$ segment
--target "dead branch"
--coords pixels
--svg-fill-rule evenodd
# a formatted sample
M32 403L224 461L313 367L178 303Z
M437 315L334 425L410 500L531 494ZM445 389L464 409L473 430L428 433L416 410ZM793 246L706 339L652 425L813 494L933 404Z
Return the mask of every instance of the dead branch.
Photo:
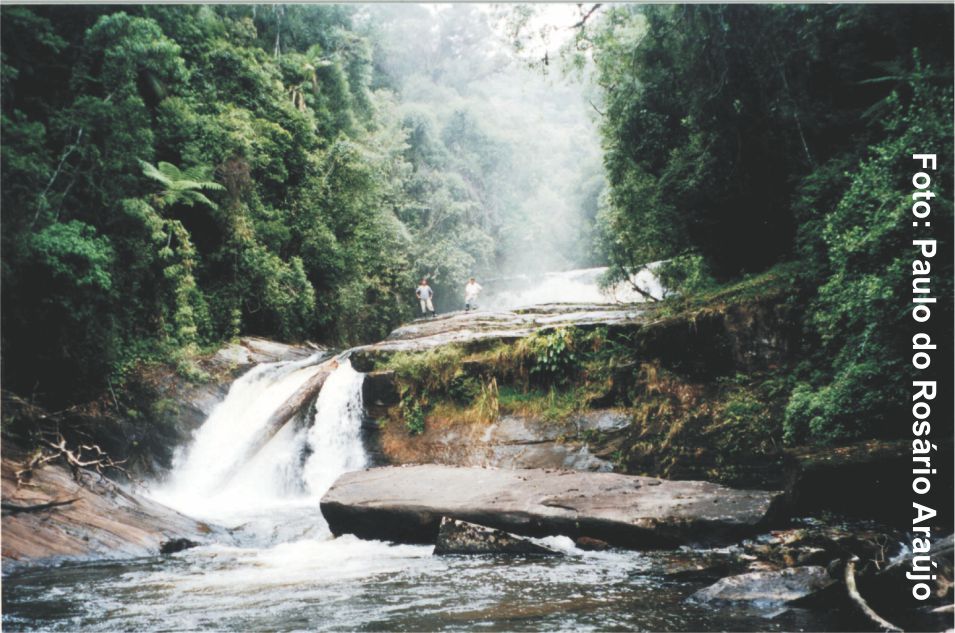
M75 451L68 448L66 440L62 434L58 432L55 441L44 438L41 441L42 446L35 451L27 461L22 469L15 472L18 488L25 484L32 476L34 471L46 464L62 458L71 469L74 479L79 482L82 471L94 471L104 479L106 469L112 469L121 472L131 479L130 474L122 466L127 460L115 461L96 444L82 444Z
M569 28L572 30L577 29L583 27L596 11L599 10L602 5L601 3L596 3L585 13L583 13L583 5L578 5L578 6L582 13L581 19L576 23Z
M860 559L854 555L846 564L844 577L848 593L851 599L870 620L886 631L895 632L900 632L903 630L889 622L880 616L866 603L864 599L858 591L855 579L855 568L856 562Z
M630 284L633 289L646 299L655 302L657 302L661 300L650 293L641 288L636 282L630 280Z

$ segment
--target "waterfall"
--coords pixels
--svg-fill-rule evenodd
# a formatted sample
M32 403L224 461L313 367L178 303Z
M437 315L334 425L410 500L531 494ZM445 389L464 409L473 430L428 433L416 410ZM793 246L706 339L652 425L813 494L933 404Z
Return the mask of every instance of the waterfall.
M354 370L346 360L327 380L317 400L314 422L308 432L307 443L311 453L304 467L303 477L308 491L315 496L322 496L342 473L366 467L367 459L361 439L361 421L363 413L362 390L364 375Z
M254 536L283 541L288 535L279 524L299 523L301 528L296 534L315 533L305 526L324 525L318 512L318 499L342 473L365 467L366 457L361 440L362 400L361 391L364 375L354 370L346 359L327 378L315 404L313 416L305 410L282 428L256 453L250 456L250 448L260 436L270 417L300 387L320 370L317 356L303 361L261 364L234 382L227 395L195 433L193 441L175 459L171 476L150 494L157 500L186 514L232 527L240 526Z

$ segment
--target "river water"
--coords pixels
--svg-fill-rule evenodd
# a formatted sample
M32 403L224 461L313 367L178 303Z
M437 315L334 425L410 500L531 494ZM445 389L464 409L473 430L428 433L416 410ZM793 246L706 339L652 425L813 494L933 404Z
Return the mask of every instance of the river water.
M276 630L819 630L848 628L831 615L796 610L774 615L771 606L713 608L686 599L707 583L668 581L663 573L668 552L583 552L562 536L544 540L567 553L565 557L546 559L502 557L435 557L430 546L398 545L346 536L333 538L319 510L319 499L340 474L367 465L360 432L362 376L344 360L326 382L314 407L287 425L258 452L250 453L270 414L318 370L316 357L302 361L259 365L235 382L225 398L178 456L170 478L153 484L147 494L187 515L229 528L221 542L165 556L17 571L3 578L3 624L7 630L97 631Z

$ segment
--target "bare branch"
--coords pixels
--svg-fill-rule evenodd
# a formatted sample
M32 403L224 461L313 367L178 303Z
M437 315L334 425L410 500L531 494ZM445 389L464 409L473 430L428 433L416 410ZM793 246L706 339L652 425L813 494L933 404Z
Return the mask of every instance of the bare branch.
M601 8L602 3L595 3L589 10L584 13L582 4L578 5L582 13L582 16L580 20L569 28L573 30L583 27L590 18L595 12Z
M865 601L857 589L855 578L855 567L858 557L854 556L846 563L844 576L846 586L850 597L865 615L873 622L886 631L895 632L900 632L903 630L889 622L877 614Z
M91 470L99 474L101 479L105 477L105 469L112 469L123 473L128 478L132 480L130 473L123 467L127 460L115 461L96 444L82 444L75 451L68 448L66 440L62 434L57 432L56 441L42 438L41 442L50 452L46 452L43 447L38 448L27 461L22 469L15 472L18 488L25 484L32 476L35 470L50 462L63 458L72 471L74 479L80 482L80 475L82 471Z

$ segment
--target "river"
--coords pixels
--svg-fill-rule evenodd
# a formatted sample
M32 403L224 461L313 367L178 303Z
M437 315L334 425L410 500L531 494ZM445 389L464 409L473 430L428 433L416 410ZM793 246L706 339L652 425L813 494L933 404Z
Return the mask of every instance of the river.
M3 624L9 630L97 631L274 630L827 630L849 628L833 614L793 610L777 613L768 605L712 607L686 599L707 581L673 581L665 574L672 552L580 551L564 536L543 540L567 554L561 558L467 557L433 556L431 546L402 545L332 536L319 510L319 499L340 474L367 465L361 435L363 376L344 359L326 382L314 407L286 426L253 456L248 451L271 413L317 371L320 354L307 360L259 365L240 378L195 435L192 443L180 450L169 478L151 485L146 494L186 514L229 529L222 541L166 556L20 570L3 577Z

